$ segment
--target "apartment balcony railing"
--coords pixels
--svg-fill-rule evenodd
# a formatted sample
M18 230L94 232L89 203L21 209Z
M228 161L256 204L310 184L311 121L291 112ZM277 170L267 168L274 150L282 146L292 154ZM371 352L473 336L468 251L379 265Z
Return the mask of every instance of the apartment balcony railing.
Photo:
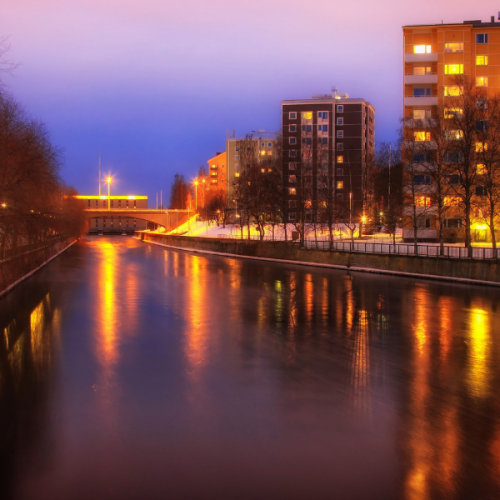
M438 60L438 53L426 53L420 54L410 53L406 53L405 56L405 63L426 62L437 62Z
M404 143L404 148L407 150L415 150L421 152L428 150L435 150L437 149L437 145L436 141L423 141L405 140Z
M415 215L417 216L426 215L436 215L437 213L437 207L435 206L417 206L415 211ZM411 205L405 205L403 211L405 216L406 215L411 215L411 217L414 213L413 209L415 208Z
M433 106L438 104L438 99L437 95L435 96L408 96L404 98L405 106Z
M407 128L412 128L419 127L426 128L435 127L437 123L438 122L434 119L405 119L404 122L404 127Z
M438 84L438 75L434 73L433 74L419 75L405 75L404 80L405 85L421 84Z
M431 194L436 192L436 185L434 184L417 184L413 186L415 190L415 193L420 195ZM403 187L405 194L408 194L412 192L412 186L407 185Z

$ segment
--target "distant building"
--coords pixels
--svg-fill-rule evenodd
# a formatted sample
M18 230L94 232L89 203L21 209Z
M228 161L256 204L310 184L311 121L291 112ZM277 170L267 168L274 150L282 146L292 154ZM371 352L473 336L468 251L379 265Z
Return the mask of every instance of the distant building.
M134 216L134 211L148 209L148 196L134 196L122 195L120 196L109 196L109 209L115 212L119 211L121 215L103 216L89 219L89 234L101 232L110 233L132 232L135 230L143 230L148 228L148 222L142 219ZM99 196L93 195L77 195L76 198L84 201L84 208L88 210L104 210L108 209L108 196L103 195Z
M331 94L321 95L313 95L311 99L286 100L281 102L282 116L284 178L288 199L288 221L297 221L298 214L297 207L300 200L312 209L306 213L306 222L312 221L315 206L318 202L318 179L326 177L334 192L332 195L336 203L344 208L343 215L344 219L352 217L353 222L360 223L368 202L366 195L366 181L369 171L373 166L372 158L374 154L375 142L374 134L375 124L375 109L369 102L359 98L351 98L346 94L340 94L334 89Z
M226 152L217 152L215 157L211 158L208 162L208 188L209 194L222 190L226 196L227 184L227 171Z
M405 189L406 193L416 189L419 195L417 201L417 237L422 240L434 240L437 236L437 211L435 203L435 186L429 171L429 151L435 149L430 132L438 112L438 105L443 106L451 99L463 94L456 82L457 75L465 77L488 98L500 93L500 24L492 15L490 23L475 20L449 24L403 25L403 64L404 94L403 111L405 136L407 153L411 155L413 148L412 179L408 160L405 165L406 174ZM444 239L463 239L463 214L460 206L453 206L446 212L443 230ZM484 240L489 236L483 223L473 223L473 239ZM404 213L406 218L414 217L413 206L415 202L406 197ZM414 238L414 230L408 220L402 235L407 239ZM458 171L456 175L450 175L449 190L452 200L453 184L459 184ZM445 107L444 118L450 118L451 114L461 111L454 108L447 111ZM481 194L482 187L478 185L477 193ZM478 184L482 178L478 173Z
M252 148L252 153L256 159L268 157L273 154L276 142L278 140L278 132L259 130L250 133L245 137L236 138L232 130L226 138L226 156L227 168L225 189L227 198L231 201L235 194L235 184L242 170L248 163L245 159L248 152L242 149L242 143L249 140L255 142L255 147Z

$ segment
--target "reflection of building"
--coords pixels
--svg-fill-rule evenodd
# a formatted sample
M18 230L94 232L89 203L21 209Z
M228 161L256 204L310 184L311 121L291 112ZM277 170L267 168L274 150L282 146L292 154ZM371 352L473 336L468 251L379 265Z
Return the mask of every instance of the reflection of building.
M225 196L226 194L226 184L227 180L226 175L226 152L221 153L217 152L215 157L211 158L208 162L208 189L210 194L218 191L223 190Z
M135 230L143 230L148 228L148 222L135 216L134 211L148 208L148 196L110 196L108 201L108 196L93 196L79 195L75 197L84 202L84 208L88 210L105 210L109 208L110 210L123 212L123 215L117 216L101 217L93 218L89 219L89 234L101 231L107 233L113 233L132 232Z
M338 205L344 207L344 218L350 210L352 200L352 213L358 224L365 210L367 182L371 165L370 156L374 155L374 119L375 111L372 105L363 99L351 98L346 94L338 94L335 89L331 94L315 95L310 99L282 101L282 120L283 142L284 174L289 206L289 220L296 220L298 203L302 202L313 209L322 198L318 193L321 188L319 179L324 179L325 186L335 185L334 197ZM306 212L306 221L313 215Z
M422 240L435 240L438 236L436 174L434 169L440 154L437 150L443 148L436 136L443 137L450 142L450 151L442 152L448 173L443 180L445 187L443 233L444 238L452 240L463 239L464 235L462 222L465 216L456 193L461 184L459 171L452 172L453 166L458 164L462 153L453 150L453 140L460 137L461 130L439 130L439 127L448 128L456 116L461 114L460 106L455 107L464 93L464 87L458 84L457 77L472 84L472 91L480 92L486 99L500 92L500 22L495 22L492 16L491 22L469 21L453 24L410 25L403 27L403 60L404 96L403 111L406 145L405 214L408 226L404 231L404 238L414 238L414 225L417 229L417 237ZM472 235L477 240L485 240L489 232L477 209ZM484 195L484 179L481 183L482 172L478 163L477 186L473 186L472 191L477 205L481 205L480 197ZM481 109L481 99L477 99L476 109ZM476 132L481 127L476 121Z
M250 161L246 163L246 155L249 151L254 157L253 160L272 156L277 138L277 132L267 132L263 129L256 132L252 132L243 138L236 138L232 130L226 139L226 157L227 164L226 185L225 189L227 197L231 200L234 195L235 178L238 178L242 170ZM252 147L245 146L243 149L242 144L247 141L252 141Z

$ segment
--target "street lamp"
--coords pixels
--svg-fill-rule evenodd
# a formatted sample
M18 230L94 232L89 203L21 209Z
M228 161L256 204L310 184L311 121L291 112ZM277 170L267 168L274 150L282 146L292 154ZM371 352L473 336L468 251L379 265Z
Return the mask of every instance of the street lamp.
M198 182L197 180L194 182L195 186L195 209L197 212L197 190Z
M108 210L110 210L110 185L112 181L112 179L109 175L106 179L106 182L108 186Z

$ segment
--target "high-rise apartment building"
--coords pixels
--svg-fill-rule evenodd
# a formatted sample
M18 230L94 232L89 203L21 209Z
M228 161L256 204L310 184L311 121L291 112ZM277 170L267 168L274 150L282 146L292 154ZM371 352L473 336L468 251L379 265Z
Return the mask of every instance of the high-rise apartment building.
M208 162L208 190L210 194L219 191L223 191L224 195L226 195L227 185L227 169L226 152L217 152L215 157L211 158Z
M453 24L412 25L403 27L404 81L404 105L403 109L405 141L407 151L413 142L413 162L406 161L406 175L405 192L418 191L416 227L418 239L431 240L437 238L435 196L436 188L427 158L437 146L432 137L432 128L437 117L446 125L446 119L454 118L461 111L459 106L448 109L446 104L463 95L463 87L457 84L459 77L487 98L500 92L500 24L492 16L489 23L476 20ZM447 240L460 236L463 216L458 208L451 207L447 212L442 229ZM456 175L449 175L449 192L452 200L453 183L459 183L458 171ZM405 217L414 217L414 209L406 198ZM404 238L414 238L414 230L407 225L404 229ZM477 232L476 239L482 239L486 232L483 227L482 233ZM412 163L412 178L408 177L408 163ZM419 152L415 145L421 145ZM454 147L450 141L450 151Z
M312 222L321 204L336 203L336 214L343 220L357 224L361 223L369 200L368 187L375 145L374 131L375 109L371 104L363 99L351 98L346 94L340 94L334 89L331 94L321 95L313 95L311 99L290 100L282 101L282 122L284 178L288 199L288 221L297 221L303 211L301 207L306 207L304 222Z

